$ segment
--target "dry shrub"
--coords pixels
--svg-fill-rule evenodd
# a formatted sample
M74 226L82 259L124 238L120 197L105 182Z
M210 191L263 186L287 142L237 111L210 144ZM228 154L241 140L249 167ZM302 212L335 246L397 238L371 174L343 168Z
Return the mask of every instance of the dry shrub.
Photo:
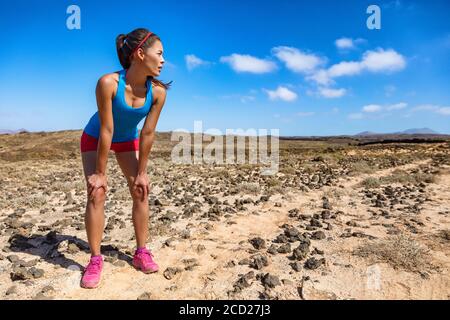
M403 234L401 234L391 237L373 242L366 243L355 250L354 254L358 256L365 257L375 260L377 260L372 262L384 262L389 264L396 269L401 268L408 271L415 272L421 272L432 267L430 262L431 258L428 249L420 244L410 237Z
M256 195L260 193L261 192L261 188L259 184L257 183L246 182L239 184L237 187L237 191L241 193L248 194L252 194Z
M368 162L364 161L359 161L350 164L350 170L349 175L351 176L355 176L361 174L369 174L375 172L373 165L370 165Z
M414 184L420 183L422 182L431 183L435 182L434 176L432 174L420 173L409 173L403 170L398 170L398 169L393 171L391 175L384 177L381 178L383 184L398 183L405 184L409 183Z
M381 186L381 184L380 179L373 177L369 177L361 181L359 185L362 187L369 188L367 189L377 188Z

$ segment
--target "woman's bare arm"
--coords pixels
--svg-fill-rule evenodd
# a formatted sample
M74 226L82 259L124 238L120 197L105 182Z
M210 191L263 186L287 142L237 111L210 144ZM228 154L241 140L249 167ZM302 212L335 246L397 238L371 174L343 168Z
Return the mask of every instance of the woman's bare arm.
M100 78L97 84L96 90L96 94L100 124L99 140L97 150L96 174L106 174L106 169L109 151L112 142L113 130L112 100L114 93L114 89L116 85L116 81L113 76L113 75L109 74Z
M140 138L139 155L138 174L145 173L147 172L147 167L148 157L152 147L154 141L155 133L156 126L162 109L164 105L166 98L166 89L160 86L154 86L155 102L146 118L145 122L141 131Z

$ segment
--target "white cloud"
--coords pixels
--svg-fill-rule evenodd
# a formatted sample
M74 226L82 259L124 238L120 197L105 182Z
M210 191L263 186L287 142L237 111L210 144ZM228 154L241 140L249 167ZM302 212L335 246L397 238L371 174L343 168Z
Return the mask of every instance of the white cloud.
M363 106L362 111L367 113L371 113L378 112L382 110L382 107L380 105L372 104L370 105Z
M186 65L188 70L193 70L193 69L202 65L209 65L210 63L201 59L196 56L192 54L188 55L185 55L185 59Z
M300 73L310 73L325 62L322 58L313 54L309 54L301 51L295 48L283 46L279 46L272 49L272 53L280 60L285 63L286 67L292 71Z
M351 62L344 62L346 61L333 65L333 66L329 68L327 72L330 77L336 77L354 75L358 74L362 71L363 67L363 65L359 62L349 61Z
M335 43L336 47L340 50L345 51L358 48L357 47L357 43L358 44L366 42L366 40L361 38L355 39L344 37L341 38L336 40Z
M389 72L398 71L404 69L406 65L406 62L403 56L392 49L385 50L383 49L379 49L376 51L366 51L361 62L364 68L372 72Z
M399 103L387 106L386 109L387 110L389 111L394 110L398 110L403 109L407 107L407 103L401 102Z
M257 58L249 55L233 54L230 56L225 56L220 58L221 63L228 63L234 71L239 72L247 72L259 74L273 72L277 67L275 63L271 61Z
M306 78L307 80L311 80L320 85L327 86L334 83L334 78L345 76L352 76L357 75L364 71L376 73L377 72L393 72L402 70L406 65L406 61L403 56L392 49L387 50L379 49L376 51L367 51L365 52L361 61L343 61L333 65L327 69L321 69L317 70Z
M280 86L275 90L273 91L269 90L265 90L271 100L281 100L289 102L295 101L298 97L296 93L290 90L285 87Z
M388 105L383 106L378 104L372 104L366 105L362 107L362 112L367 113L374 113L386 110L388 111L399 110L406 108L408 104L404 102L400 102L400 103Z
M400 103L388 105L370 104L362 107L361 112L349 114L348 118L353 120L366 118L367 119L381 119L392 114L388 112L381 112L384 111L400 110L407 107L407 103L401 101Z
M442 115L450 115L450 107L441 107L443 108L439 108L437 111L437 113L441 114Z
M325 88L321 87L323 88L319 88L319 94L324 97L327 98L338 98L343 96L347 93L346 89L337 89Z
M314 112L299 112L295 114L297 115L295 116L304 117L311 116L315 114Z
M327 71L328 70L320 69L311 75L307 77L307 80L311 80L315 82L320 85L327 86L334 83L334 82L329 75Z
M412 109L413 112L420 111L429 111L442 115L446 116L450 116L450 107L444 107L436 105L427 104L425 105L420 105Z
M350 38L340 38L335 41L335 45L340 49L350 49L354 48L354 44L352 39Z

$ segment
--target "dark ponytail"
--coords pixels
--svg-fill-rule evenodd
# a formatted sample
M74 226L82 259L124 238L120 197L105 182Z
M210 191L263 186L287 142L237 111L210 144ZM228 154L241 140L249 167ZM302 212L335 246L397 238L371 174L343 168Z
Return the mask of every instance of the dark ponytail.
M139 44L146 36L149 32L149 30L142 28L138 28L127 34L121 34L116 37L116 47L118 56L120 63L124 69L128 69L131 65L131 57L130 57L134 50ZM152 46L156 40L162 41L156 34L152 34L141 46L141 48L146 49ZM168 83L164 83L156 78L152 78L152 81L157 85L164 87L165 89L169 89L172 81Z
M129 68L131 64L129 60L130 48L129 48L127 43L123 43L127 37L127 35L123 34L121 34L117 36L116 41L116 47L118 56L120 63L124 69L128 69Z

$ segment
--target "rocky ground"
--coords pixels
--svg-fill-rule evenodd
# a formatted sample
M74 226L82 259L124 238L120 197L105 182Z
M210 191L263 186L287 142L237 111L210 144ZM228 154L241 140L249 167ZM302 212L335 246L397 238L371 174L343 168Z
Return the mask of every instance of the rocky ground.
M0 136L0 299L450 299L450 142L414 144L406 143L359 145L346 141L280 141L280 170L276 176L262 176L257 165L177 165L170 162L170 150L173 145L168 134L159 134L152 151L148 169L151 181L150 207L151 217L149 246L160 266L159 273L146 275L133 269L130 264L135 245L131 216L132 203L125 180L112 152L108 164L108 193L106 207L107 222L102 249L105 259L103 282L97 290L80 289L81 272L89 257L83 219L85 207L85 185L78 145L81 130L51 133L28 133Z

